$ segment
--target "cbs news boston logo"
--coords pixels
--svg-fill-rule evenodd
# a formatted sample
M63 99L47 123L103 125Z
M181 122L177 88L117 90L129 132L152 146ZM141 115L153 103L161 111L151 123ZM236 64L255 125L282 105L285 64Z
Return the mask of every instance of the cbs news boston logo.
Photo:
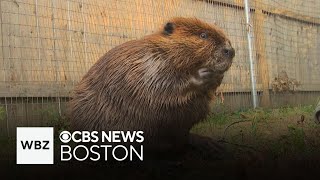
M16 164L54 164L54 132L53 127L17 127L17 136L16 141L17 145L16 154Z

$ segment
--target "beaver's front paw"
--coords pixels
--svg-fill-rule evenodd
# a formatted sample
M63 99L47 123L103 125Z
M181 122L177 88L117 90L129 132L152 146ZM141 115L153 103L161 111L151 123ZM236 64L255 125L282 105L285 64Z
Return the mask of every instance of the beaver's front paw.
M208 68L201 68L201 70L200 68L195 76L192 76L191 81L194 84L200 86L205 84L212 80L214 76L214 72Z
M214 76L214 72L208 68L202 68L198 70L198 74L200 79L207 80L209 80L213 78Z

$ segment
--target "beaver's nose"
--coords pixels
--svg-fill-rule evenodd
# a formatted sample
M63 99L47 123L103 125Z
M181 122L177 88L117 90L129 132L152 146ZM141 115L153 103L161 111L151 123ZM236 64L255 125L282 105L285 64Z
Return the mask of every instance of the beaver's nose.
M227 47L223 49L223 54L228 58L233 58L235 56L235 52L234 48L231 47Z

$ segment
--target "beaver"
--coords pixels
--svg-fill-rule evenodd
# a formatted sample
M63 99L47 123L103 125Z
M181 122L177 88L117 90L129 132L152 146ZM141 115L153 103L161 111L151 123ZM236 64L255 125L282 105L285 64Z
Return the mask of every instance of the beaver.
M90 69L75 88L73 97L69 105L69 110L72 130L93 130L102 131L115 130L132 131L143 130L145 139L144 145L165 145L174 147L191 142L196 137L201 137L189 133L192 126L206 118L209 112L209 106L211 95L221 83L225 72L230 68L235 52L230 41L221 29L195 18L175 17L166 22L160 31L136 40L129 41L112 49L102 56Z

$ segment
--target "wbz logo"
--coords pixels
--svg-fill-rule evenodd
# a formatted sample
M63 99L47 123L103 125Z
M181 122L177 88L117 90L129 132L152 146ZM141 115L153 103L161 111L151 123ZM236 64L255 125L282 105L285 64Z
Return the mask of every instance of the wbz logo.
M53 134L53 128L51 127L17 127L17 164L53 164L53 160L54 158L53 153L54 149L53 148L53 139L54 135Z
M21 141L22 148L25 150L25 149L29 149L29 150L33 148L36 149L45 149L49 150L48 143L49 145L49 141L24 141L26 142ZM42 143L44 144L42 147Z

